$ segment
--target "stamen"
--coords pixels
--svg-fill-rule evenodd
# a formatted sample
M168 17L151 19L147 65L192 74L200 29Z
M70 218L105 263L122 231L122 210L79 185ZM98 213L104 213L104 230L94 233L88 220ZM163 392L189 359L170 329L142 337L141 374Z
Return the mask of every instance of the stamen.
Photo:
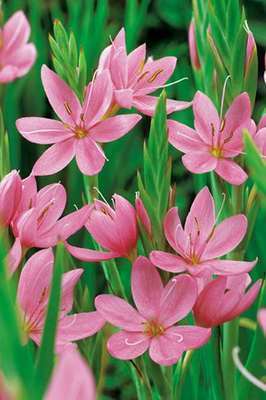
M158 69L160 70L155 71L152 75L147 81L149 82L147 83L151 83L165 70L161 69Z
M137 80L137 82L141 81L148 73L149 75L149 71L146 71L142 73Z
M222 191L222 196L223 198L222 203L216 217L214 225L216 225L223 210L225 202L226 196L227 195L223 192Z
M102 193L99 189L98 187L94 186L93 188L100 196L105 204L109 207L110 207L106 199Z
M130 342L128 338L125 339L125 344L129 346L134 346L139 344L145 341L146 339L144 338L138 341L134 342Z
M232 357L235 365L244 377L254 385L265 392L266 390L266 384L261 381L248 371L241 362L239 358L240 347L234 347L232 351Z
M177 80L161 86L155 88L164 88L169 87L182 82L186 80L189 80L189 77L185 77L181 78Z
M225 96L225 92L228 80L232 78L230 77L232 76L228 75L225 80L223 87L221 102L220 115L220 120L222 119L223 113L223 109Z
M70 106L68 102L66 101L65 100L64 105L65 109L68 114L71 115L72 113L71 107Z
M173 284L174 285L171 285L168 291L161 301L165 301L173 290L175 286L176 282L176 278L172 278L171 281Z

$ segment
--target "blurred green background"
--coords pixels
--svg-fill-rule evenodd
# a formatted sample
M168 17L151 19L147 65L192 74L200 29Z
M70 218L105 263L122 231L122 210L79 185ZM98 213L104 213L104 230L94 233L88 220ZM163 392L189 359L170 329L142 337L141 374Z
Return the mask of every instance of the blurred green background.
M37 47L38 57L33 69L27 76L10 84L2 90L5 125L9 135L12 168L19 169L23 177L27 176L37 158L44 150L44 146L29 143L20 136L15 127L15 119L24 116L41 116L52 117L51 110L45 97L40 78L40 68L43 63L52 66L48 37L53 30L53 20L58 19L63 23L68 32L73 31L79 46L83 48L88 62L88 80L92 77L101 50L110 43L110 36L114 37L123 25L126 29L128 50L132 50L136 45L146 42L149 54L155 58L170 55L178 57L178 64L172 81L184 77L190 78L167 89L168 96L179 100L191 100L196 90L189 58L187 32L192 12L191 2L186 0L130 0L126 1L90 0L9 0L3 2L4 21L17 9L23 9L30 21L32 29L31 39ZM114 192L120 193L132 201L137 190L136 171L142 167L143 141L148 135L150 119L144 116L142 122L131 132L123 138L106 146L106 154L109 159L99 177L100 189L108 200ZM258 46L259 64L259 79L257 99L254 118L258 120L265 106L266 89L263 79L266 38L265 32L266 22L266 0L247 0L242 3L245 7L249 26L253 32ZM170 146L170 153L173 158L173 172L172 181L177 185L177 201L182 213L186 211L197 188L193 181L193 176L186 171L180 161L181 154ZM105 386L106 399L115 398L132 399L132 385L125 364L113 359L108 371ZM66 186L68 193L68 211L73 211L74 204L81 205L83 186L81 176L74 163L69 167L57 175L38 179L40 186L52 182L60 181ZM265 211L260 212L248 254L249 259L259 256L260 262L253 274L254 278L262 276L265 269L263 265L263 253L265 245ZM87 283L92 297L104 286L103 275L100 270L89 268L86 272ZM170 116L190 125L193 124L191 109ZM248 332L245 336L245 343L240 342L240 346L247 351L253 334ZM121 269L122 279L127 280L129 275L129 264L125 262ZM121 386L123 384L123 395L119 397ZM255 319L253 310L248 313Z

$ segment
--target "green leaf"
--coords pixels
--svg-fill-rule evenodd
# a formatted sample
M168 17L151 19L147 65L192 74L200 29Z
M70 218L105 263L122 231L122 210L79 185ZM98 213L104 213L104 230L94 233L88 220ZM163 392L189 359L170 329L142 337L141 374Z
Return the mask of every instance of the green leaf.
M265 163L262 159L261 154L260 154L251 137L247 130L245 130L244 139L246 155L245 159L250 172L250 174L256 185L258 189L262 194L266 195L266 180L264 179L266 172L266 167Z
M54 350L57 326L60 306L61 286L62 269L64 249L64 244L57 244L55 262L52 280L49 300L45 322L41 344L38 354L36 366L36 379L39 383L38 386L40 399L42 398L50 377L52 371L54 358Z

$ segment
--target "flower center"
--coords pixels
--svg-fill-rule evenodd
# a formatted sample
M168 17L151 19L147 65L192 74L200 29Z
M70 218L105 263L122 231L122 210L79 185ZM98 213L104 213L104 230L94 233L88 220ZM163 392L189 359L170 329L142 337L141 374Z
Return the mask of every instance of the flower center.
M193 254L190 261L192 265L198 265L200 260L198 256L197 258L197 255Z
M214 157L218 158L221 158L222 156L222 149L219 147L214 147L211 149L211 153Z
M75 135L77 139L81 139L85 138L88 134L88 131L85 129L80 127L76 127L75 130Z
M144 333L151 337L159 336L163 334L165 330L163 326L156 321L153 320L146 323L145 324L144 329Z

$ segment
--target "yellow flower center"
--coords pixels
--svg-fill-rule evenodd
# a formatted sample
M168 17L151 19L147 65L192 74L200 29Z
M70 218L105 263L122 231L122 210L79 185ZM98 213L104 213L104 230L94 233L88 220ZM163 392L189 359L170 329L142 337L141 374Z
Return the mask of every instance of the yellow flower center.
M163 326L156 321L152 320L152 321L147 322L144 327L144 333L151 337L159 336L163 334L165 330Z
M75 135L77 139L81 139L85 138L88 134L88 131L85 129L78 127L75 130Z
M214 157L218 158L221 158L222 156L222 149L219 147L214 147L211 149L211 153Z

